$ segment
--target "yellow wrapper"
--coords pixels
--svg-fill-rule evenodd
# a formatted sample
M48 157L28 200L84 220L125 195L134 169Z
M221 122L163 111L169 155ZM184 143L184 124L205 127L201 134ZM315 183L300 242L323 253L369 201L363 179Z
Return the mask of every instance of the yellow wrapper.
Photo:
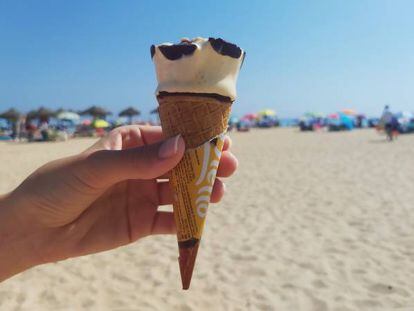
M218 167L224 142L224 134L221 135L211 140L196 148L186 150L183 158L171 173L171 177L172 189L174 189L174 215L178 233L177 234L178 242L194 239L201 239L203 229L214 182Z

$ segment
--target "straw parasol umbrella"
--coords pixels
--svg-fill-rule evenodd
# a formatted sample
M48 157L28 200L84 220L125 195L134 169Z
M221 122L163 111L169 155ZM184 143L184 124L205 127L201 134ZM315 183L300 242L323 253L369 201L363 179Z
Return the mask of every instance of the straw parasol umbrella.
M37 116L36 117L37 111L35 110L30 110L26 115L26 120L28 121L36 118Z
M132 118L141 114L140 111L132 107L128 107L120 112L119 115L121 117L128 117L129 121L129 124L132 124Z
M39 109L30 111L26 116L28 120L33 119L38 119L41 121L43 121L48 122L50 117L51 117L55 116L55 112L49 109L42 106Z
M40 120L41 119L46 120L55 115L55 112L49 109L44 107L40 107L37 111L37 114Z
M10 122L15 122L19 119L20 115L20 114L16 109L12 108L10 108L10 109L0 114L0 118L2 118L8 120Z
M94 119L100 118L104 118L108 115L112 113L102 107L96 106L92 106L87 109L83 111L80 112L80 115L89 115L93 116Z
M13 133L13 138L17 138L15 137L19 134L16 133L19 131L18 121L20 116L20 114L16 109L12 108L10 108L10 109L0 114L0 118L6 119L11 129L12 127Z

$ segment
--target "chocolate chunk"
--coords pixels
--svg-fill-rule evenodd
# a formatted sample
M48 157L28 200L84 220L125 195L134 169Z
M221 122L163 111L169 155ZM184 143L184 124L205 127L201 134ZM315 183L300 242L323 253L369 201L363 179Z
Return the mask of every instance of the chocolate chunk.
M163 45L159 46L159 49L166 58L170 60L175 60L179 59L184 55L189 55L193 53L196 49L196 45L192 44L180 44L176 45Z
M151 53L151 58L153 58L155 54L156 50L154 45L151 45L150 51Z
M228 42L220 38L215 39L210 37L209 41L214 50L218 53L224 56L229 56L236 59L240 58L240 57L242 53L241 49L236 45Z

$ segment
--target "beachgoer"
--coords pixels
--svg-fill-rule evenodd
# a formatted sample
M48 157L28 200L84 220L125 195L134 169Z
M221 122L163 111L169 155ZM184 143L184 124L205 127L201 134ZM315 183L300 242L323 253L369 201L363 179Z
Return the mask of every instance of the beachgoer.
M182 158L185 147L183 139L179 136L164 140L160 127L131 125L115 129L84 152L77 155L53 161L41 167L28 177L12 192L0 197L0 282L18 273L34 266L107 250L127 244L149 235L160 234L174 234L176 229L172 212L158 211L158 206L171 204L173 199L166 175ZM217 175L221 177L227 177L233 174L237 166L237 160L229 150L230 140L226 138ZM220 201L224 193L224 184L220 179L216 179L211 198L212 203Z
M380 121L384 126L384 128L390 127L392 122L393 115L390 110L388 105L387 104L384 108L382 115L380 119Z
M26 129L28 141L30 142L34 140L34 135L36 131L37 128L36 127L31 121L32 120L27 119L26 122Z
M385 107L380 120L380 124L384 127L384 130L388 140L392 141L394 137L396 137L398 133L398 129L399 125L398 120L390 110L390 106L385 106Z
M397 127L396 123L398 124L398 120L397 122L395 122L396 119L390 110L388 105L387 104L384 108L380 121L380 124L382 124L384 128L384 130L387 136L388 140L392 141L393 139L394 133L397 129Z
M40 132L42 137L42 141L48 141L49 139L49 126L47 121L42 121L39 127Z

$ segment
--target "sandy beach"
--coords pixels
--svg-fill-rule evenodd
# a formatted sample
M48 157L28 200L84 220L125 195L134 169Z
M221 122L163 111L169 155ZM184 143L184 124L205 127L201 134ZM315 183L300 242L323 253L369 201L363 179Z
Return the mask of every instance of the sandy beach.
M254 130L249 133L232 133L234 153L239 157L240 168L234 177L227 181L227 194L221 203L211 206L190 290L182 292L177 259L176 236L160 236L143 239L134 244L103 253L34 268L0 284L0 310L312 310L316 311L387 310L414 310L414 135L401 136L395 143L388 143L373 130L359 130L337 133L301 133L293 129L272 129L268 130ZM48 161L80 152L93 143L94 139L75 139L67 142L22 144L0 143L0 194L12 190L33 170Z

